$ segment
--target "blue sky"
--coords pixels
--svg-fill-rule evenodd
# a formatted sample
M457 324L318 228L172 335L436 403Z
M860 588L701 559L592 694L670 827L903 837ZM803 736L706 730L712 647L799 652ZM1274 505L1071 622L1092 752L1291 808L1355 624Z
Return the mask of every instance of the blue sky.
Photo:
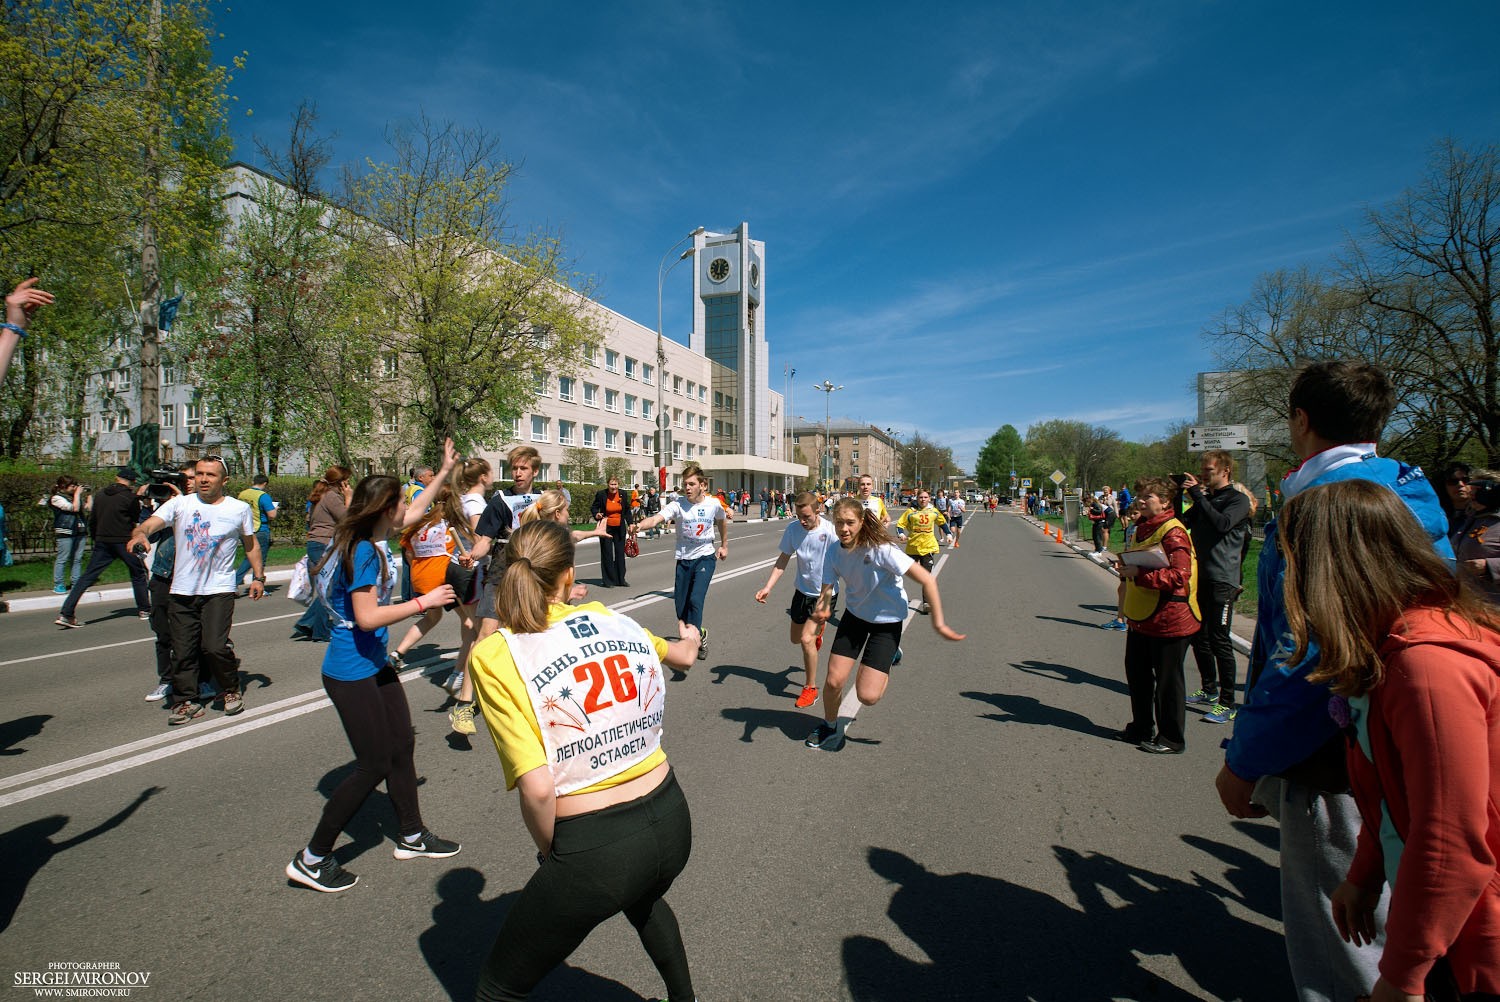
M834 414L943 441L969 470L981 444L997 427L1065 416L1103 424L1139 441L1194 415L1193 374L1214 365L1202 332L1267 270L1331 260L1366 212L1419 182L1434 143L1447 135L1472 146L1500 141L1500 62L1488 54L1500 32L1500 5L1492 2L1310 4L1285 2L894 4L539 3L319 4L261 0L221 13L224 56L248 49L248 63L232 85L238 157L256 164L252 135L280 142L299 100L315 101L339 164L386 157L385 125L418 114L491 130L520 169L511 186L513 224L559 231L607 305L649 327L655 323L657 265L668 248L697 225L725 231L743 220L766 246L764 322L778 391L785 365L797 369L792 411L821 420L824 399L810 388L826 378L847 387L832 397ZM667 280L666 332L686 343L692 279L684 266Z

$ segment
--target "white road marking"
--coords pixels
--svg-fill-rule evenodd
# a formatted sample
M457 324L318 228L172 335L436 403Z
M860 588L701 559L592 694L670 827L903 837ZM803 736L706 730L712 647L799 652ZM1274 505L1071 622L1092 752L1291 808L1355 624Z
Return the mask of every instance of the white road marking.
M259 707L255 707L233 718L225 717L160 734L9 777L0 778L0 790L20 788L0 796L0 809L99 779L331 706L326 695L320 688ZM403 684L427 675L452 670L446 663L457 651L444 654L438 663L428 663L408 669L399 676ZM774 557L715 575L715 581L726 580L765 569L776 562ZM670 596L652 594L609 607L615 611L623 612L670 600ZM143 642L154 638L65 652L74 654ZM301 612L239 624L244 625L287 618ZM59 656L45 655L1 664L10 664Z
M3 661L0 661L0 667L8 666L110 649L155 641L154 635L147 637L78 649L71 649L53 653ZM287 614L240 622L234 625L247 626L301 616L302 611Z

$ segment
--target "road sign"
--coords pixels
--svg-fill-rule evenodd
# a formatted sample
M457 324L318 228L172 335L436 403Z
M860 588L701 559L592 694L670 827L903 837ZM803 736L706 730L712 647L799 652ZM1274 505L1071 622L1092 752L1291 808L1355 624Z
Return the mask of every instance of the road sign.
M1067 477L1063 471L1059 470L1055 470L1050 476L1050 480L1055 484L1059 486L1066 481Z
M1020 487L1029 489L1033 487L1032 478L1022 478L1020 482Z
M1188 433L1187 451L1199 452L1213 450L1244 450L1250 447L1248 425L1229 425L1227 426L1211 426L1189 427Z

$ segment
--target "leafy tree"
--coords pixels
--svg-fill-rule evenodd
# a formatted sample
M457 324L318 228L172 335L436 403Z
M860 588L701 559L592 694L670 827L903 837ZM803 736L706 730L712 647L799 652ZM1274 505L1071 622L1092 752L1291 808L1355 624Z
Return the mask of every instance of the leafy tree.
M1106 470L1119 452L1121 440L1117 433L1105 427L1074 420L1054 419L1029 426L1024 440L1028 451L1033 457L1045 457L1056 462L1055 468L1071 474L1072 485L1088 490L1101 485ZM1050 468L1044 475L1050 475Z
M1010 424L1005 424L988 439L978 454L976 468L976 479L986 491L996 483L1007 489L1010 482L1010 471L1025 466L1026 454L1025 444L1018 430Z
M510 424L534 400L536 379L575 371L602 340L602 323L588 299L590 283L570 269L560 238L542 231L516 236L507 231L505 189L513 167L500 157L497 140L483 131L436 125L425 117L389 133L393 162L370 164L367 174L347 180L346 203L368 226L360 245L362 271L376 283L392 351L398 354L408 397L403 406L419 420L429 452L449 436L466 448L509 436Z
M632 471L630 463L622 457L612 456L604 459L602 464L601 475L602 482L607 483L610 478L619 479L623 489L628 490L633 483L632 478Z
M596 483L600 481L599 453L594 449L580 446L568 446L564 451L565 479L579 483Z

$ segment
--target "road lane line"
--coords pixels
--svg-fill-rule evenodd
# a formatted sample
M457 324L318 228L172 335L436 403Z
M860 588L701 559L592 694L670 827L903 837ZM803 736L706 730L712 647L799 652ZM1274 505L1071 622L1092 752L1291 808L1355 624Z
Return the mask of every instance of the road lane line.
M148 642L155 643L155 635L147 637L78 649L71 649L54 653L9 660L0 661L0 667L3 667L55 658L99 651ZM240 622L232 625L247 626L295 617L300 617L303 613L299 611L287 614Z
M0 795L1 808L118 773L273 724L285 721L331 705L321 688L252 709L234 718L221 717L186 731L171 731L13 776L0 778L0 790L22 787L11 793ZM425 675L448 670L450 657L410 668L399 676L403 684ZM670 595L651 594L609 607L621 613L671 599ZM715 576L715 581L728 580L764 569L775 563L777 558L769 558ZM92 649L99 650L144 641L129 641ZM296 613L241 624L288 618ZM44 782L37 782L55 776L61 777Z

